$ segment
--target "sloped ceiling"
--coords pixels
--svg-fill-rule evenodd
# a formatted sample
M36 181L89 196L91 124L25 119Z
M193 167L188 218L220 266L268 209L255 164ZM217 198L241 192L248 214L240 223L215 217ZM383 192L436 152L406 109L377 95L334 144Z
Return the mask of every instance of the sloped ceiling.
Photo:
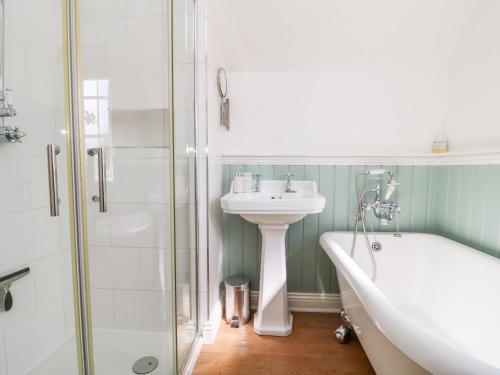
M460 41L470 25L483 0L279 0L211 0L209 23L209 51L231 71L335 70L339 69L378 68L442 69L449 65Z

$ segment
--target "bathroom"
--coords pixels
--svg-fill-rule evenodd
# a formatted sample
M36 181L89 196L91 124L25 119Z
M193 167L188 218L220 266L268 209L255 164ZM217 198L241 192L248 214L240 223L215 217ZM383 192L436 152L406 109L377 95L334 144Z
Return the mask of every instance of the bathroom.
M500 44L500 2L493 0L270 0L0 0L0 221L0 375L251 374L500 374L496 320L500 306L489 297L500 293L500 197L495 188L500 182Z

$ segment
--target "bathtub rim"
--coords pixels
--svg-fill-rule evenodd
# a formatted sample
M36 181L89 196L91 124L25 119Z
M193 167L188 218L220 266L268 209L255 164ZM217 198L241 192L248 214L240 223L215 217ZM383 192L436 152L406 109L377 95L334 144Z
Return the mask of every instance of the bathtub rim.
M500 374L500 369L456 349L428 333L397 309L348 254L348 250L343 248L334 238L335 234L354 235L352 231L332 231L321 234L319 242L321 246L349 284L360 301L366 313L382 334L403 353L429 372L436 374L472 374L477 373L486 374ZM459 243L438 235L422 233L401 233L405 236L419 235L429 237L437 237L458 244ZM377 236L392 235L392 232L377 232Z

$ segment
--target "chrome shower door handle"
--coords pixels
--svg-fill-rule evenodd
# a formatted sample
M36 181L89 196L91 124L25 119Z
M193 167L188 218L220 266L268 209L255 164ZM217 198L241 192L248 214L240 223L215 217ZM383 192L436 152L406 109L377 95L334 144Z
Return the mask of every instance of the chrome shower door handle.
M99 211L103 213L107 212L107 198L106 175L106 163L104 151L103 147L99 147L95 148L90 148L87 152L89 156L97 156L98 160L98 182L99 196L93 196L92 199L95 202L99 202Z
M61 151L59 146L55 144L48 144L47 147L48 172L49 192L49 196L50 216L54 217L59 216L59 202L58 187L57 164L57 156Z

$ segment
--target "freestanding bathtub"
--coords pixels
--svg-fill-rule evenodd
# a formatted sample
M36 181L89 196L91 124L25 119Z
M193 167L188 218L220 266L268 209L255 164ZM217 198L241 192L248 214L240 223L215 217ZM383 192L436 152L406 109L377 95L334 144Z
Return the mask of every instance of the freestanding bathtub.
M358 233L354 259L349 256L353 232L328 232L321 236L320 243L335 265L337 270L343 306L364 349L378 375L443 374L500 374L500 260L448 239L436 235L412 233L403 233L399 239L391 233L376 233L377 240L382 243L382 250L376 253L377 278L374 284L371 280L372 268L363 235Z

